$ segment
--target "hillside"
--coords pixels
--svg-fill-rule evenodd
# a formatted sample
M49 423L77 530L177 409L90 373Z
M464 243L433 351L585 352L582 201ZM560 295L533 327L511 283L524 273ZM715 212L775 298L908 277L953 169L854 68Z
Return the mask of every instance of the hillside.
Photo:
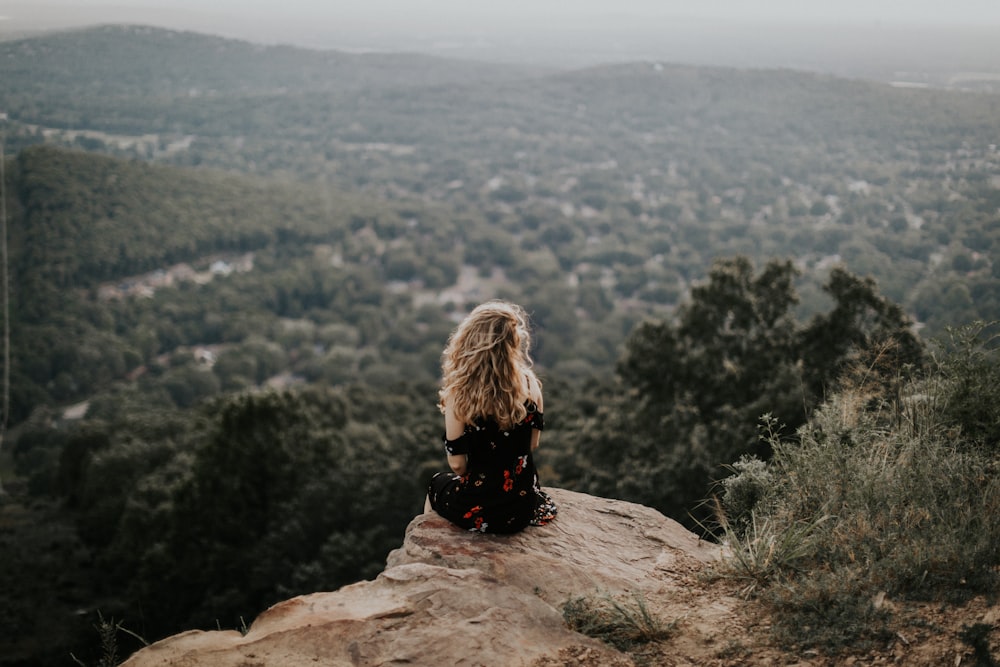
M413 369L413 379L432 379L437 354L425 348L447 334L447 304L473 297L483 284L497 286L473 272L460 280L463 263L475 261L456 252L464 240L487 237L487 221L471 214L452 221L440 205L385 201L314 186L283 183L217 172L184 170L44 147L23 150L8 166L13 328L13 423L22 420L39 406L79 401L138 370L196 346L232 346L254 335L269 341L298 336L298 376L346 379L362 362L376 375L391 358ZM343 368L347 347L359 346L366 351ZM242 256L253 270L232 273L228 265ZM388 324L416 321L425 322L407 332ZM286 361L270 363L274 375L290 370ZM317 357L335 348L327 370ZM321 334L316 323L341 330ZM438 298L449 287L451 296Z
M274 243L278 239L319 242L332 240L342 235L358 205L358 197L283 184L210 173L165 168L46 147L21 151L10 173L12 208L10 242L16 282L60 288L83 288L218 253L252 251Z
M120 100L131 97L147 97L163 100L203 96L285 94L309 91L350 91L405 87L417 87L521 77L544 70L454 60L414 54L350 54L333 51L318 51L286 46L264 46L248 42L188 32L129 25L109 25L80 30L66 31L0 42L3 76L12 99L42 97L58 89L78 99Z
M649 62L542 73L403 56L368 57L280 48L135 27L109 27L0 44L0 89L12 279L11 427L0 451L0 561L18 564L5 574L0 620L21 633L0 651L0 663L56 665L70 650L97 663L93 624L112 617L151 641L187 629L235 628L281 600L374 577L418 508L427 476L442 466L436 388L443 342L471 305L496 296L521 303L531 316L533 358L545 388L547 434L537 462L545 484L644 504L723 540L717 499L724 480L741 477L746 493L737 529L751 554L772 554L761 543L818 523L807 549L748 577L780 614L789 646L833 654L890 640L889 607L875 607L876 594L944 602L996 590L996 514L996 345L989 326L960 330L986 349L936 336L977 319L1000 319L1000 97L900 88L798 72L701 68ZM50 609L51 623L27 622Z
M580 266L607 268L615 284L611 297L671 305L716 257L740 253L757 259L790 256L804 269L804 314L822 307L817 286L828 266L842 260L857 273L870 274L933 335L952 322L998 317L996 264L992 259L997 233L1000 114L997 95L907 89L794 71L703 68L657 63L624 64L526 77L518 70L392 56L383 58L261 47L199 35L133 28L105 28L5 44L9 56L0 62L13 84L0 91L0 106L7 111L9 150L43 141L186 166L208 166L372 194L375 198L443 203L461 215L481 215L505 235L527 235L524 243L551 250L563 270L589 285ZM212 95L190 95L191 86L216 89ZM139 58L134 51L149 40L151 51ZM37 60L32 49L52 55Z

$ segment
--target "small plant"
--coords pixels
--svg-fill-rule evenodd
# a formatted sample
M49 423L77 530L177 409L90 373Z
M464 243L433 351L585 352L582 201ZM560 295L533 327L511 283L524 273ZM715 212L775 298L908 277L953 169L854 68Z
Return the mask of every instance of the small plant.
M722 508L726 514L724 520L735 533L742 537L753 521L753 514L759 505L772 491L776 482L774 474L765 462L755 457L744 455L736 462L727 467L734 474L720 481L722 489ZM765 420L770 417L765 415Z
M718 576L740 580L746 582L741 592L744 597L751 597L762 587L779 578L782 574L797 571L801 563L815 554L814 536L821 525L832 517L824 514L809 521L801 521L789 526L780 525L770 517L760 517L752 511L742 535L737 535L723 518L722 525L726 540L730 547L727 555L714 571Z
M93 626L99 635L100 649L100 657L94 667L117 667L120 661L118 654L118 633L122 632L140 641L144 646L148 646L148 642L138 634L124 627L121 622L115 621L113 618L109 620L104 618L102 613L98 610L98 622ZM75 663L81 667L88 667L86 663L71 652L70 656Z
M634 593L630 601L620 601L609 595L580 597L568 600L563 608L563 617L571 629L609 644L622 651L632 651L646 644L666 641L676 627L677 621L665 624L651 613L643 597Z

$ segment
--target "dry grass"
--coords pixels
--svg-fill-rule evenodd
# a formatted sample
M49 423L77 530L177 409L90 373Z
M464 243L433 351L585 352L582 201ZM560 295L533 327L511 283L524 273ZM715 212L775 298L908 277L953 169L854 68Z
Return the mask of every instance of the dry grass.
M665 623L651 613L642 595L635 594L629 599L623 600L607 595L580 597L568 600L563 607L563 615L569 627L573 630L605 642L624 652L633 652L647 644L667 641L676 626L677 621Z
M735 528L726 523L727 500L724 492L719 517L732 553L715 574L745 581L744 592L768 601L775 609L775 634L783 644L797 648L819 647L831 654L885 638L891 611L876 604L883 597L952 601L1000 593L1000 522L1000 449L994 441L1000 401L997 353L982 349L982 337L965 335L964 346L952 351L930 376L896 385L880 383L875 391L862 372L855 376L859 384L845 383L798 433L795 441L779 441L772 430L765 433L775 454L766 476L755 466L743 465L744 473L753 477L744 484L754 486L755 505L747 508L745 489L732 498L743 523ZM730 487L741 489L738 478Z

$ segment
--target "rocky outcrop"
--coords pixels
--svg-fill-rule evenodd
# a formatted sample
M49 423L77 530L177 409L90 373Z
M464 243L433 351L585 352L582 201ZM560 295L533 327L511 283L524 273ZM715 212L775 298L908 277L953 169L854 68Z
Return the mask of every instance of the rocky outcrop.
M707 597L695 575L719 555L719 547L700 540L677 523L644 506L556 489L549 490L561 509L557 520L545 527L533 527L513 536L487 536L460 530L432 513L419 516L410 523L401 547L389 554L386 570L373 581L360 582L334 591L301 596L275 605L259 616L247 633L191 631L162 640L138 652L125 663L128 667L175 666L248 667L252 665L586 665L632 665L630 657L568 628L560 611L568 599L591 595L641 594L661 618L683 624L684 631L671 640L671 650L683 664L691 664L682 657L726 636L727 626L736 621L735 600L727 596Z

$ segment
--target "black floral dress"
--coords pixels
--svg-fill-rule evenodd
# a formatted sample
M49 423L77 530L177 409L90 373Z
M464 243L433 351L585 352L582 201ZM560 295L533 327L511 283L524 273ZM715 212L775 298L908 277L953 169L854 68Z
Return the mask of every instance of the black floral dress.
M464 434L453 440L443 439L447 455L467 455L466 473L460 476L450 472L436 473L427 489L431 504L437 513L464 529L488 533L511 533L519 531L529 525L543 525L555 517L557 509L550 497L540 489L531 449L532 429L544 429L543 415L530 403L528 413L523 421L508 430L501 430L495 421L483 419L465 427Z

